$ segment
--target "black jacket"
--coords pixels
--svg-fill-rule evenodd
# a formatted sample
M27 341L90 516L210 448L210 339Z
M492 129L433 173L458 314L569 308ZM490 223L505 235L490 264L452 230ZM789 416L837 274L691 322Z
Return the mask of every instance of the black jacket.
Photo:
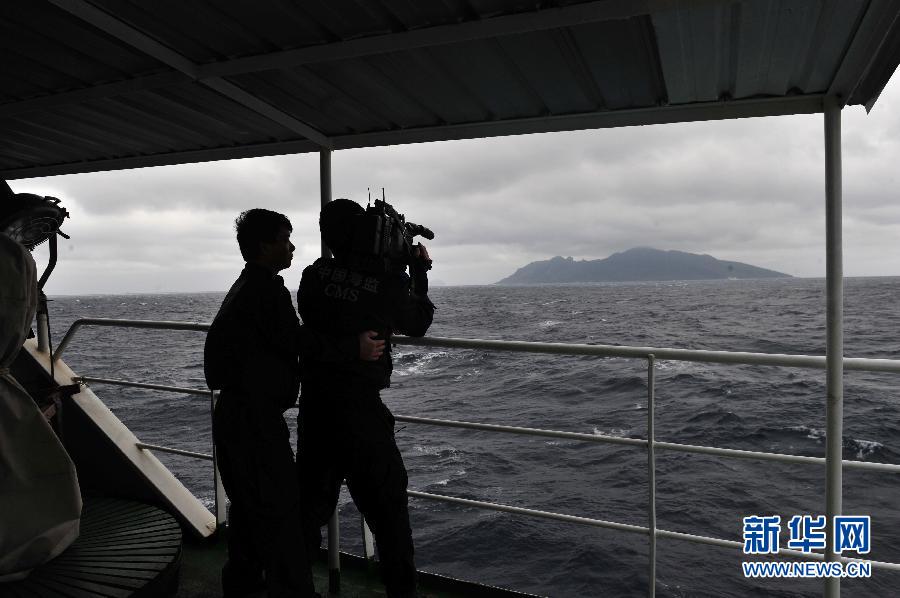
M358 339L355 335L339 337L319 334L307 327L301 326L282 278L262 266L248 263L227 294L208 332L204 349L204 373L209 387L250 398L263 407L284 411L295 404L299 389L300 374L298 360L300 354L310 355L324 362L349 362L359 359Z
M368 330L378 331L379 337L386 340L385 351L379 361L360 361L337 363L326 363L319 357L309 354L303 356L303 382L312 386L334 388L335 384L347 388L358 387L377 390L389 386L392 367L390 348L391 335L395 332L412 336L423 336L433 321L434 306L427 296L427 279L423 272L416 272L417 284L413 290L410 278L404 273L368 272L352 266L346 261L334 258L321 258L303 271L297 299L299 313L305 325L323 334L336 335L355 335Z

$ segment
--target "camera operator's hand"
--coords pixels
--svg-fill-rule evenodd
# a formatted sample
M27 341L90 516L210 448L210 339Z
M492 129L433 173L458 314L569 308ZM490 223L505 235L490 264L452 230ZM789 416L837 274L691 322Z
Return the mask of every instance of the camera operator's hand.
M419 242L413 249L413 256L415 260L413 268L421 271L426 272L432 268L432 261L426 247Z
M427 271L431 269L432 265L432 261L425 246L420 243L413 248L413 260L410 266L411 289L414 295L427 298L428 288L428 282Z
M361 360L368 361L376 361L380 358L384 351L385 341L376 339L378 332L370 330L358 334L359 342L359 356Z
M431 261L426 247L422 244L418 243L413 251L413 256L419 259L426 263Z

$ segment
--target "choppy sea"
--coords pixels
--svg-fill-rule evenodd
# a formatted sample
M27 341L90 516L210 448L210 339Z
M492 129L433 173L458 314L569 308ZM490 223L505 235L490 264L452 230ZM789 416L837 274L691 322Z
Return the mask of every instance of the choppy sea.
M430 336L603 344L823 355L825 350L824 279L780 279L514 287L435 287L431 294L438 307ZM647 374L644 360L579 357L396 346L393 386L382 394L387 405L398 414L638 438L647 437ZM642 526L648 523L648 478L645 448L400 424L396 438L409 471L411 489ZM411 514L419 569L555 597L646 596L648 587L648 540L645 535L411 499ZM656 436L660 441L812 456L825 456L825 373L821 370L658 361L656 365ZM749 515L819 515L825 511L824 467L767 462L659 450L656 466L658 528L742 542L742 518ZM203 388L202 333L84 328L63 358L79 374ZM657 596L820 596L822 580L748 580L743 577L741 551L669 539L658 540ZM208 453L211 446L209 404L201 397L97 385L94 390L143 441ZM900 464L900 379L889 374L845 373L844 459ZM900 358L900 278L847 279L845 286L845 356ZM225 293L54 297L50 305L54 341L58 342L74 318L93 317L209 322ZM844 471L844 514L871 515L871 559L900 562L900 480L895 474ZM212 474L209 463L161 453L160 457L205 503L212 505ZM900 585L900 574L874 568L871 579L842 581L843 596L891 596ZM360 554L359 516L345 491L340 504L343 549ZM789 533L784 526L780 545L785 548ZM286 415L293 429L296 409Z

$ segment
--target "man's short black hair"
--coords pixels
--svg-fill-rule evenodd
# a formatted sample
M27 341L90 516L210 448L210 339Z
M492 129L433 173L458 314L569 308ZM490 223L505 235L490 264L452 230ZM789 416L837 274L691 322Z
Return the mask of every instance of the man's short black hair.
M325 204L320 212L319 225L324 243L333 253L338 254L344 253L350 246L353 222L355 216L365 214L365 210L354 201L344 198L339 198Z
M288 218L283 214L269 210L257 208L242 212L235 220L235 229L240 250L245 261L251 261L257 259L260 253L260 243L274 241L282 227L292 231L293 228Z

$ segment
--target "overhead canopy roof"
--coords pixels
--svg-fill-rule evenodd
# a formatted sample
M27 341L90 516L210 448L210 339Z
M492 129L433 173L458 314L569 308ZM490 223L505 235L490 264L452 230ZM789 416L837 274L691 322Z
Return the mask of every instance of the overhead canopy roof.
M826 95L839 96L841 103L872 106L900 60L900 2L885 0L625 0L523 2L519 0L245 0L230 2L214 0L9 0L0 3L0 175L6 179L232 158L440 140L657 123L820 112Z

